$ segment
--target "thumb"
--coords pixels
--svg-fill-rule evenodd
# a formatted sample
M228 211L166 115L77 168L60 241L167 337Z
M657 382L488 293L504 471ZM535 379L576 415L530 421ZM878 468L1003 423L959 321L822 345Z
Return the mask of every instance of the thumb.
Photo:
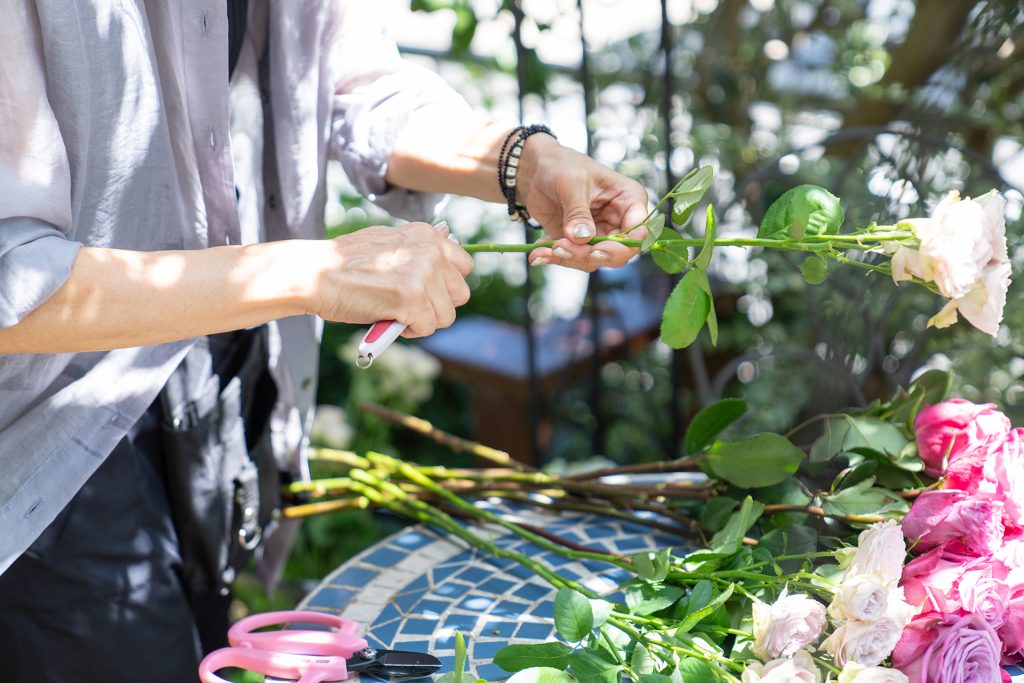
M588 181L583 183L573 184L567 189L567 196L562 198L563 214L563 224L564 237L577 244L585 244L596 235L595 222L590 211L591 193Z

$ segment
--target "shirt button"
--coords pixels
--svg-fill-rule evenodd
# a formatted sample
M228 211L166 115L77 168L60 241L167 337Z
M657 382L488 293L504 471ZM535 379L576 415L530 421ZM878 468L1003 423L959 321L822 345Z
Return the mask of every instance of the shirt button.
M211 149L216 149L216 132L214 128L209 129L209 140Z
M208 34L209 29L208 20L208 16L206 10L201 13L201 24L202 30L204 34Z

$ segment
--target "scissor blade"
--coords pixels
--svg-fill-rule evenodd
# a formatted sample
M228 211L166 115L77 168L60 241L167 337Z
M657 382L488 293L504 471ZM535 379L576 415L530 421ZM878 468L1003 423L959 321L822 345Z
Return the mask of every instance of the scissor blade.
M363 673L381 677L413 678L427 676L437 671L441 666L441 662L435 657L428 654L405 651L385 650L376 650L376 654L372 659L368 659L358 654L348 660L348 670L352 672Z

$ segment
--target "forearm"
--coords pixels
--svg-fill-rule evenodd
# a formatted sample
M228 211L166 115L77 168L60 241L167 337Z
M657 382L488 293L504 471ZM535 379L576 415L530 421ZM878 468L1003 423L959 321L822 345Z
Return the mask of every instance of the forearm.
M142 252L94 248L81 248L66 284L50 298L14 326L0 330L0 354L93 351L155 344L248 327L283 317L307 312L314 283L309 260L316 252L308 242L294 241L189 251Z
M497 179L499 153L510 128L469 111L454 110L445 104L423 106L416 111L402 129L390 156L387 177L388 182L395 186L421 191L458 194L495 202L504 202ZM523 152L524 162L528 167L531 153L547 144L557 145L553 138L546 136L532 136Z

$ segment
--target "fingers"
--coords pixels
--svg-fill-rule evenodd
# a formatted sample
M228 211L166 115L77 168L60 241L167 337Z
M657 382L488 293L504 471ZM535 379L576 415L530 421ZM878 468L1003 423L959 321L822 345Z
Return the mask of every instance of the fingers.
M596 235L595 222L590 210L592 195L592 189L589 175L585 173L565 173L556 184L556 195L563 208L562 224L564 237L571 243L577 245L583 245Z

